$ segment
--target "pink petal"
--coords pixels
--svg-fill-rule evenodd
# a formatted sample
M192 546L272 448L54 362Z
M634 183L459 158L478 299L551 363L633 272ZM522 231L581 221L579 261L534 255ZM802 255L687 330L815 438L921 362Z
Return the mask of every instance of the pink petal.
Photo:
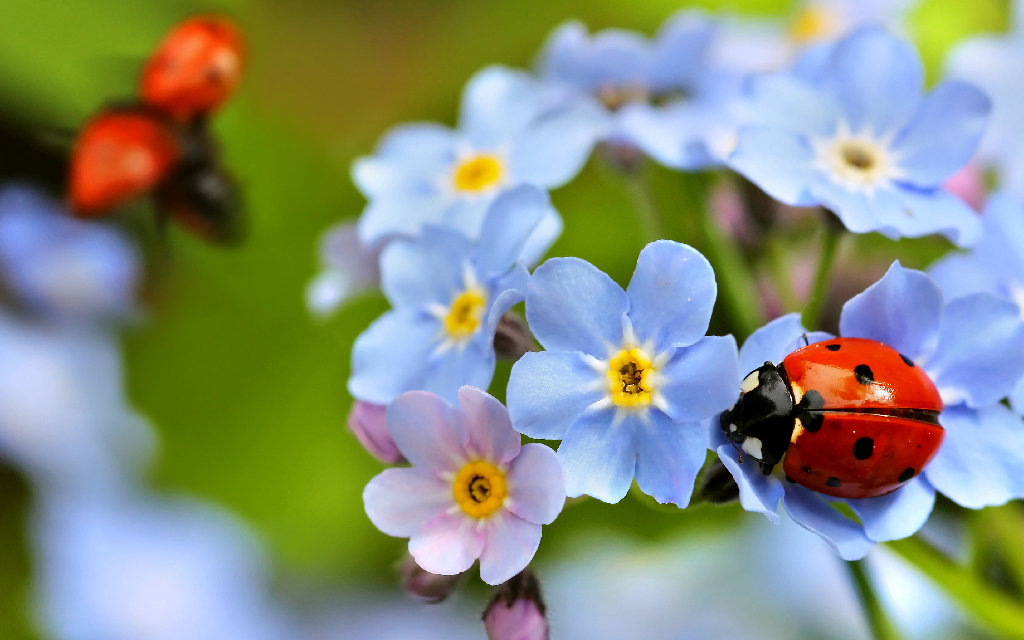
M530 522L538 524L550 524L559 514L565 503L566 490L563 472L555 452L545 445L537 443L531 443L522 447L520 455L512 461L508 475L508 497L505 505L514 514Z
M502 584L526 568L535 555L540 543L542 532L541 525L529 522L502 508L489 518L485 526L486 543L480 556L480 574L483 581L492 585Z
M410 391L399 396L387 407L387 428L400 452L415 466L456 472L466 463L463 429L458 414L450 404L435 394L423 391Z
M528 599L518 599L510 606L506 606L505 602L499 601L492 605L485 615L484 619L488 640L548 640L548 625L546 617L540 611L536 603Z
M353 405L348 418L348 427L367 451L380 461L391 464L395 464L405 460L388 432L386 422L386 406L374 404L362 401L356 401Z
M416 533L412 535L409 544L409 551L419 566L432 573L443 575L454 575L466 571L481 554L484 547L484 535L479 528L479 520L469 517L460 510L456 512L441 514L429 521Z
M428 522L453 506L455 502L451 485L438 477L436 473L430 470L411 468L397 468L386 470L372 479L363 491L364 507L369 518L378 529L389 535L399 537L409 537L415 534Z
M506 463L519 455L521 444L521 435L512 428L508 410L492 396L477 388L463 385L458 392L460 411L465 432L465 448L468 453L485 460L497 463Z

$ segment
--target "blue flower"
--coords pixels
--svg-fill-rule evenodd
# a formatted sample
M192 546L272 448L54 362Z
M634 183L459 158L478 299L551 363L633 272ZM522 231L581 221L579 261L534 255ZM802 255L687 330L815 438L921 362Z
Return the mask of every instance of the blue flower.
M877 231L894 238L941 233L960 245L970 245L980 237L980 222L968 206L941 188L943 182L969 161L984 131L991 108L983 92L963 82L944 82L922 98L923 67L912 45L877 28L863 28L836 44L810 49L791 71L756 78L751 87L749 125L741 128L736 149L728 163L779 201L796 206L822 205L837 214L850 231L861 233Z
M464 90L458 130L428 123L400 125L388 132L378 144L373 156L357 159L352 168L353 180L369 201L359 223L359 238L366 247L393 236L417 236L425 224L450 226L471 239L479 237L485 212L499 194L518 185L531 184L548 190L565 184L576 175L590 155L593 146L608 126L606 117L596 102L579 97L567 98L564 93L540 82L526 73L499 67L488 67L475 75ZM538 260L561 232L561 219L553 212L536 230L524 260L529 263Z
M357 223L347 219L328 228L321 237L319 251L322 269L307 286L306 293L307 308L317 318L328 318L345 302L361 293L377 289L380 283L379 258L382 247L381 242L371 247L362 245L358 237Z
M0 273L21 304L34 312L62 321L87 322L124 318L135 312L135 296L141 274L141 260L137 248L124 236L109 226L73 219L59 204L33 188L22 186L8 186L0 190Z
M839 328L843 336L869 338L885 343L911 359L927 373L941 393L945 407L939 419L945 430L945 441L933 461L909 483L891 494L875 498L845 500L824 496L774 475L765 477L754 463L739 464L735 451L714 420L709 425L710 441L739 484L741 505L778 523L777 507L780 499L789 515L803 527L819 535L844 559L863 558L875 542L909 537L925 523L933 507L936 489L965 508L977 508L1001 504L1024 495L1024 424L1000 402L1024 372L1024 327L1013 304L983 293L945 301L938 285L924 273L903 268L897 261L882 279L844 305ZM796 313L777 319L751 335L740 351L741 370L750 371L769 361L777 363L803 343L804 330ZM843 515L832 503L845 503L861 519L859 523ZM828 334L809 334L811 343L829 338Z
M389 243L381 255L382 289L393 307L360 335L354 344L349 392L357 399L383 406L405 391L420 390L432 391L450 402L457 402L457 390L466 384L486 390L493 375L496 359L493 341L498 321L510 308L524 299L528 272L518 261L524 246L538 225L555 213L545 192L525 185L501 194L492 204L484 220L478 244L453 228L425 225L418 240L397 239Z
M696 475L704 463L708 440L699 422L724 409L734 401L739 375L734 338L705 336L718 290L708 261L691 247L670 241L656 241L641 251L634 275L626 292L593 265L576 258L554 258L541 265L529 280L525 311L532 332L547 351L527 354L514 365L506 394L515 430L534 438L563 440L557 453L565 471L568 496L587 494L610 503L625 497L634 476L641 490L661 501L687 506Z
M979 149L979 154L985 161L998 169L1001 187L1011 190L1018 198L1024 198L1024 122L1019 115L1024 109L1024 67L1019 63L1024 57L1024 7L1020 2L1011 2L1013 17L1010 34L980 36L963 41L950 52L947 63L947 75L951 78L972 82L984 90L992 100L992 115L990 124Z
M679 12L667 21L653 42L635 32L611 29L589 36L584 25L572 21L560 27L550 36L538 63L540 76L546 81L597 97L615 119L608 138L612 143L635 145L660 162L676 168L693 169L721 163L733 148L736 123L728 107L731 99L741 92L741 76L711 64L712 47L717 33L716 26L699 11Z

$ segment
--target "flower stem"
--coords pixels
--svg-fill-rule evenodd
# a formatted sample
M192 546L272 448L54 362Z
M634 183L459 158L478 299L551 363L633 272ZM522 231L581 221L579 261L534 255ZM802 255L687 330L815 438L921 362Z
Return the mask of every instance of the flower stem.
M899 640L899 635L886 614L870 580L865 560L855 560L846 563L873 636L874 640Z
M941 588L978 622L1002 637L1024 640L1024 608L1005 593L991 587L971 572L957 565L918 536L913 536L906 539L888 542L886 546L922 572Z
M644 166L633 172L626 174L627 185L642 232L645 245L646 244L665 237L661 218L652 189L648 171Z
M820 329L821 317L824 309L831 277L836 261L841 234L841 229L829 221L825 221L822 226L821 251L813 285L810 296L804 309L802 319L804 327L811 331Z

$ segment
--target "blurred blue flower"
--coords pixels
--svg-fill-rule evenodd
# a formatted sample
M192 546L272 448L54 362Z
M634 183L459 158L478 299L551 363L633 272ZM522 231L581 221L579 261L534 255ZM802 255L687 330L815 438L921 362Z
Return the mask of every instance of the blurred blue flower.
M740 379L734 338L705 336L718 290L711 266L703 256L691 247L671 241L656 241L642 251L627 291L591 264L576 258L555 258L541 265L530 279L526 299L526 314L532 332L547 351L527 354L514 365L506 393L514 428L533 438L563 440L557 452L565 471L569 497L587 494L607 502L617 502L625 496L635 475L639 488L661 502L687 506L696 475L704 463L708 440L699 422L729 407Z
M985 161L998 169L1001 187L1011 190L1018 198L1024 198L1024 120L1019 116L1024 109L1024 67L1020 62L1024 57L1024 1L1011 2L1011 25L1009 34L979 36L965 40L952 49L947 60L947 76L974 83L985 91L992 101L992 115L990 124L979 148L979 154Z
M505 192L495 200L487 213L477 243L452 228L425 225L418 240L398 239L388 244L381 256L382 288L393 308L362 333L354 343L349 391L355 398L383 406L405 391L430 390L453 402L457 391L463 384L487 389L493 375L496 359L493 343L497 323L510 308L524 299L528 271L517 261L532 232L549 217L556 214L545 192L526 185Z
M424 224L451 226L473 240L479 236L486 208L501 193L523 183L551 190L568 182L578 173L607 127L607 118L595 101L571 95L540 82L525 72L490 66L476 74L467 84L462 99L459 126L456 130L432 123L400 125L382 137L373 156L358 159L352 167L353 180L370 202L359 220L359 238L368 247L391 236L417 236ZM554 212L539 226L523 260L528 263L538 260L561 232L561 219Z
M409 392L395 399L387 409L387 427L402 455L413 464L411 468L389 468L371 480L363 492L365 509L372 523L388 535L409 538L409 552L422 569L440 575L454 575L467 571L479 557L481 579L492 585L504 583L527 567L539 547L543 525L553 523L565 503L565 487L562 470L552 449L540 443L521 445L521 436L512 428L507 409L488 393L469 386L458 389L458 409L439 397L427 392Z
M877 231L894 238L941 233L960 245L970 245L980 237L980 223L971 209L940 186L969 161L985 129L990 109L989 99L974 86L956 81L939 84L928 96L922 98L923 68L914 46L877 28L863 28L836 44L810 49L791 70L754 79L747 115L729 164L779 201L796 206L822 205L837 214L850 231L861 233Z
M617 144L635 145L660 162L675 168L696 169L721 163L733 148L736 123L729 108L731 99L741 92L741 75L711 64L710 54L717 32L717 26L700 11L688 10L676 14L667 21L653 41L635 32L611 29L590 36L580 22L567 22L552 33L538 61L539 74L547 82L597 97L614 118L614 127L608 131L608 141Z
M31 187L12 185L0 188L0 276L18 298L18 302L33 311L58 320L80 322L123 319L135 311L135 296L141 276L141 259L135 246L123 235L110 226L73 219L59 203Z
M97 638L108 640L282 640L298 637L287 619L269 598L264 558L249 533L238 522L211 507L189 501L145 498L99 501L77 501L56 495L46 496L33 524L36 575L34 588L36 616L41 629L54 640L79 640Z
M895 492L877 498L844 500L825 496L776 476L763 476L756 464L739 464L735 451L713 420L709 425L711 443L740 486L740 501L745 509L762 513L777 524L780 499L788 514L803 527L819 535L844 559L863 558L875 542L904 538L916 532L930 516L937 490L964 507L975 508L1001 504L1024 495L1024 429L1020 419L1000 403L1024 372L1024 328L1015 305L987 294L974 294L945 302L939 286L924 273L904 268L896 261L883 278L844 305L839 328L843 336L868 338L887 344L911 359L927 373L941 393L945 407L939 419L946 431L944 443L931 463L914 480ZM739 353L742 371L752 371L768 360L777 363L803 343L800 338L805 332L796 313L773 321L750 336ZM832 503L846 503L860 519L859 524L833 508ZM811 343L829 338L829 334L810 334Z
M325 231L320 239L319 256L322 269L307 286L306 293L307 308L315 317L326 318L333 314L343 303L355 296L380 287L379 258L383 243L368 247L363 245L358 238L357 222L346 220L332 226Z

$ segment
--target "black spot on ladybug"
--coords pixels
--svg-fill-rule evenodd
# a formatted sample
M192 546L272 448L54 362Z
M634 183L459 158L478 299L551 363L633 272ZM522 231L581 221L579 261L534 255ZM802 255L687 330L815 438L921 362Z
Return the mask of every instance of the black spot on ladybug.
M840 487L841 483L839 479L835 477L830 477L826 480L825 485L829 487L836 488Z
M854 456L859 460L865 460L871 457L873 453L873 439L866 437L861 437L855 443L853 449Z
M795 480L792 478L787 474L785 476L785 480L790 483L795 483Z
M805 465L806 466L801 466L801 470L806 473L810 474L813 473L811 468L810 467Z
M915 363L910 359L906 356L902 354L899 354L901 359L902 359L905 364L911 367L915 367Z
M841 347L841 345L840 344L828 344L830 345L826 345L826 348L830 351L834 351L832 352L839 351Z
M859 364L854 369L854 373L859 383L866 385L874 383L873 373L869 366L865 364Z
M898 479L899 482L905 482L909 480L914 477L915 473L915 469L908 467L901 473Z
M814 389L810 389L804 393L798 405L798 409L809 410L816 410L824 408L825 402L821 393Z
M806 431L814 433L820 430L824 420L824 415L819 412L802 412L797 416Z

